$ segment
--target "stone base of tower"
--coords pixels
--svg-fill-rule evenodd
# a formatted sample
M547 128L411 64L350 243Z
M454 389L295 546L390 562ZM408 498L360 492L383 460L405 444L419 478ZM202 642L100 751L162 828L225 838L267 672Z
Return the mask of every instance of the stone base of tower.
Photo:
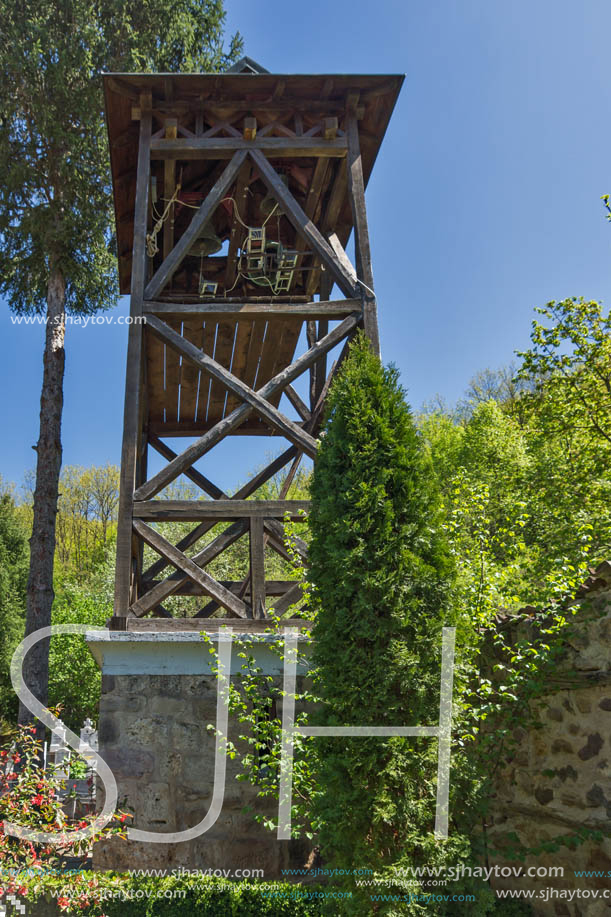
M199 870L227 878L281 878L283 869L305 866L312 845L303 841L277 841L276 834L254 820L253 813L244 814L244 806L277 820L277 801L257 799L257 790L248 781L238 780L239 762L228 758L222 808L216 821L205 833L186 841L163 843L163 834L185 831L199 824L210 809L213 795L216 736L213 729L217 714L217 678L210 668L212 655L197 633L133 633L105 631L87 634L88 645L102 670L102 690L99 715L99 752L112 770L117 783L119 809L133 814L130 824L135 828L159 834L160 844L113 838L94 845L93 868L121 872L134 869ZM251 650L267 673L281 681L281 661L258 636ZM229 739L237 740L239 725L230 720ZM237 671L240 661L233 652L232 673ZM104 790L101 785L97 787L101 805Z

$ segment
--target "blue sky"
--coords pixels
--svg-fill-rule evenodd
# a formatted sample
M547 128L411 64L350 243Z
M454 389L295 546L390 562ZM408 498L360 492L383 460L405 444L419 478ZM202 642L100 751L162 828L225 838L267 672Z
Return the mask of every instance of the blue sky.
M610 190L611 110L611 6L602 0L572 3L561 0L376 0L310 0L306 7L274 0L257 3L228 0L227 31L241 30L247 53L273 72L401 72L407 78L367 192L383 358L396 363L414 408L438 393L453 403L477 370L510 363L514 350L527 346L534 306L572 294L607 301L611 274L611 226L605 220L600 196ZM66 389L63 434L66 464L119 462L127 333L125 326L68 327ZM0 303L0 380L4 394L0 474L19 483L25 470L34 466L42 361L43 329L11 325L7 305ZM244 458L226 449L207 469L227 488L244 476Z

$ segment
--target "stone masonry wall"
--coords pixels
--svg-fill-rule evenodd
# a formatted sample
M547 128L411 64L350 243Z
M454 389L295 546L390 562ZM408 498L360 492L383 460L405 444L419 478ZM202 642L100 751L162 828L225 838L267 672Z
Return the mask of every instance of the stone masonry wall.
M583 604L570 626L565 657L550 680L550 690L542 700L539 712L540 728L519 731L517 748L499 774L488 839L493 848L513 833L527 847L536 848L563 835L575 835L583 827L606 834L602 839L588 839L573 848L562 846L558 850L529 855L522 864L492 855L489 863L504 866L564 867L564 877L517 879L498 878L491 881L496 888L576 889L611 889L611 564L601 565L580 594ZM583 898L570 902L552 891L548 900L537 900L532 908L535 914L563 917L610 917L611 897L605 901ZM607 873L598 877L576 877L574 872L587 870Z
M215 735L207 726L216 722L216 678L208 675L103 675L99 725L100 752L114 772L118 788L120 809L135 812L133 827L156 832L181 831L196 825L208 811L212 797ZM277 841L274 833L255 822L253 816L242 811L247 804L273 818L277 818L277 804L272 800L262 805L250 783L236 780L238 763L228 758L224 804L216 825L197 839L177 844L153 844L112 839L94 846L94 868L121 871L137 869L187 869L262 870L265 878L279 877L284 867L305 865L308 852L298 841ZM230 739L237 740L237 725L230 726Z

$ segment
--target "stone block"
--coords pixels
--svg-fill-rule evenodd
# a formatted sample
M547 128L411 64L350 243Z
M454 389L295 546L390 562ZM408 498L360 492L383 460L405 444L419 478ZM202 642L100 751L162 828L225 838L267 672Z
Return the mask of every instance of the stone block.
M99 747L104 759L113 772L117 782L122 778L140 778L152 775L154 766L154 757L151 752L138 748L123 745L119 746Z

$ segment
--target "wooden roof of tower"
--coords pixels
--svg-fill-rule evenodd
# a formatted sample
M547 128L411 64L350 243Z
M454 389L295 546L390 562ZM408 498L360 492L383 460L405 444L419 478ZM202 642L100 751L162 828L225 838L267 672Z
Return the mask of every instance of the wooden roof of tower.
M335 158L329 156L317 170L318 158L307 156L307 144L299 145L299 137L316 138L324 128L324 118L338 118L338 138L342 135L347 107L357 106L364 178L368 180L403 81L403 75L289 75L262 73L228 73L224 74L107 74L103 77L112 171L121 294L130 293L130 286L138 140L137 108L141 93L152 93L153 129L162 138L165 118L176 118L179 135L184 138L210 132L210 125L224 124L242 133L244 118L255 117L259 138L264 134L294 138L294 144L288 144L284 160L274 159L287 174L295 195L313 221L327 232L334 231L345 247L352 228L351 210L345 191L340 145ZM177 172L185 198L206 194L218 176L219 160L224 158L222 128L217 130L219 141L215 159L203 159L199 153L177 160ZM317 291L314 261L296 279L290 294L311 298ZM250 179L251 187L244 199L251 212L242 214L249 225L262 225L256 212L264 192L258 190L256 169ZM214 231L222 241L229 238L233 219L232 208L220 206L214 216ZM206 276L213 280L226 278L227 256L204 258ZM163 164L161 145L152 146L153 172L163 199ZM175 229L177 238L190 222L188 204L176 208ZM176 293L183 301L189 294L189 274L175 277ZM287 222L285 243L299 248L299 240L293 237ZM157 298L172 300L172 288ZM184 270L197 271L198 264Z

